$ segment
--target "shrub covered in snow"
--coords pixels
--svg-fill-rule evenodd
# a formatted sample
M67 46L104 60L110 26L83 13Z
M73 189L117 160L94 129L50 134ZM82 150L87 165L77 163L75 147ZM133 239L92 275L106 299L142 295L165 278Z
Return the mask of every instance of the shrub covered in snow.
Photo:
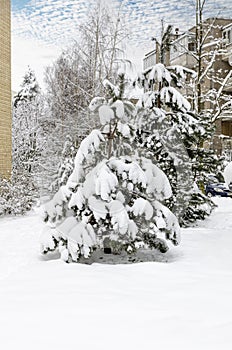
M133 147L135 128L136 108L126 99L125 86L125 77L121 73L117 86L105 80L106 98L98 97L93 99L90 105L90 110L98 115L102 126L100 130L95 129L83 140L77 152L74 163L74 168L67 181L58 191L50 201L44 205L44 219L47 224L41 239L41 251L45 253L58 249L64 261L78 261L81 257L88 258L95 249L101 249L118 255L123 249L129 253L136 251L140 247L154 248L165 253L169 247L168 242L172 242L175 246L179 241L179 225L176 217L162 202L171 197L172 191L168 179L161 169L137 149Z
M0 215L20 215L24 214L31 209L36 202L37 198L37 190L34 186L32 181L31 181L26 174L18 174L14 173L10 181L5 179L0 179Z

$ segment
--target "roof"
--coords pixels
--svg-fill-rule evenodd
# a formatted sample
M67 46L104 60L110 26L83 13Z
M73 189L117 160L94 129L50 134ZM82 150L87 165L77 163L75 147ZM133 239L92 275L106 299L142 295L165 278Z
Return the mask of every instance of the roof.
M228 29L226 28L232 27L232 21L231 19L231 23L230 23L223 27L223 30Z
M230 22L225 25L226 26L232 24L232 19L230 18L225 18L215 17L212 17L208 18L202 21L204 22L202 23L213 22L218 23L216 22L221 21ZM196 26L195 24L194 26L189 29L189 31L193 30ZM224 26L223 29L225 28Z
M177 42L185 37L190 37L194 35L194 33L190 32L189 31L189 30L181 34L174 40L171 42L173 43Z
M145 54L145 59L148 55L149 56L154 53L156 53L156 51L158 50L154 49L153 50Z
M216 25L218 22L219 21L230 22L223 26L223 30L228 27L232 26L232 19L227 18L211 17L213 18L208 18L203 21L203 24L209 22L215 22ZM196 27L196 25L195 25L189 29L181 34L174 40L172 41L175 42L179 40L177 39L184 38L185 36L189 36L194 34L193 31Z

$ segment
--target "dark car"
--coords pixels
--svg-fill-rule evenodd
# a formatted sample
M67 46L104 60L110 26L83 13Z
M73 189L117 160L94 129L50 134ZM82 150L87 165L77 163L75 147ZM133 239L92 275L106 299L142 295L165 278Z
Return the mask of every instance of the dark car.
M232 192L225 183L211 183L206 185L205 192L208 197L216 196L227 197L231 197L232 199Z

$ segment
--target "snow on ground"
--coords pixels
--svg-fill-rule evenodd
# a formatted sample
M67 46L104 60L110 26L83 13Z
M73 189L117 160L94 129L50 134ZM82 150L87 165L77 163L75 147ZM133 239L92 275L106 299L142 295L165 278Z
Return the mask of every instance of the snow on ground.
M91 265L77 264L65 264L54 255L52 260L44 259L39 255L38 237L42 224L37 216L32 214L22 218L0 218L0 347L5 350L22 349L26 350L91 349L118 349L141 350L146 349L229 350L232 346L232 200L217 198L218 207L210 218L193 228L182 229L182 244L167 253L164 262L151 262L121 265L96 264Z

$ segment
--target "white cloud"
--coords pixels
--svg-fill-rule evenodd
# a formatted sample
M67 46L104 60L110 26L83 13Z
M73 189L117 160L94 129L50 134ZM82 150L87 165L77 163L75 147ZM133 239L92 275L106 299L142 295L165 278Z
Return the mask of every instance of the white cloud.
M18 91L19 87L22 82L23 77L29 66L34 70L39 83L42 88L43 86L43 78L44 68L49 65L50 65L53 60L55 60L59 53L59 48L54 46L50 46L40 43L35 39L34 40L21 38L15 35L12 38L12 91Z
M21 36L31 38L35 37L40 40L59 45L60 42L72 40L74 36L78 34L78 28L79 24L86 20L88 13L96 4L96 0L36 0L32 0L25 8L13 13L13 32ZM133 44L138 44L145 43L152 36L156 36L160 34L161 24L162 17L166 24L172 24L181 28L185 28L193 24L195 19L194 12L194 5L195 1L189 0L161 0L133 0L105 0L107 4L112 4L115 8L122 4L122 10L124 19L131 29L131 40ZM232 9L230 5L231 0L207 0L205 8L205 17L221 15L220 16L232 17Z
M96 0L31 0L29 4L22 9L13 12L12 18L13 40L13 87L18 86L18 82L21 78L28 64L32 66L39 76L40 82L44 65L49 64L61 48L65 46L78 37L78 26L85 21L89 11L96 4ZM111 3L115 8L122 3L123 18L125 22L130 29L130 38L127 47L132 46L137 62L142 58L143 54L152 48L151 37L155 37L160 36L161 28L161 19L164 19L165 26L171 24L183 31L190 26L194 25L194 5L195 1L189 0L133 0L105 0L107 4ZM232 13L231 0L207 0L206 5L205 17L219 16L232 17Z

